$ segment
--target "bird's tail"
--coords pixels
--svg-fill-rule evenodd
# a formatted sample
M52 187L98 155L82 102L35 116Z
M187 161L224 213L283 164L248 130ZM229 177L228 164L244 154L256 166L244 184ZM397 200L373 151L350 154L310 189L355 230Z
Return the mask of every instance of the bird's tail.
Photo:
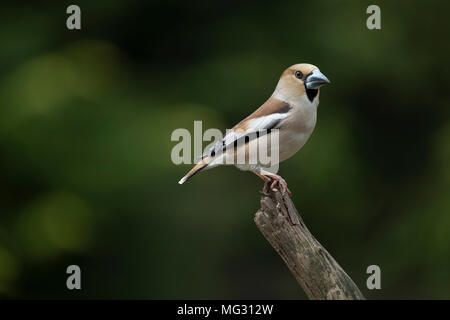
M177 183L182 184L185 182L197 173L206 168L211 161L211 159L210 157L206 157L203 159L192 168L192 169Z

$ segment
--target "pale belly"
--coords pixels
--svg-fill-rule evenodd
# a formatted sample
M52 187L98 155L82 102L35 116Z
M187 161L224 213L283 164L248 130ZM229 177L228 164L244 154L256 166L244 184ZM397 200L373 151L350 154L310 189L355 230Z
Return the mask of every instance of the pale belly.
M291 157L303 147L311 135L315 127L317 117L316 108L315 108L301 110L290 119L289 119L279 128L280 136L279 138L280 142L279 157L281 162Z
M288 133L290 132L280 134L280 141L284 141L280 145L279 156L280 162L281 162L291 157L301 149L305 145L314 130L312 129L307 132L297 133Z
M241 170L256 170L261 167L266 168L274 166L291 157L303 147L313 132L314 126L306 130L301 131L303 132L279 129L278 136L276 134L272 133L258 139L253 140L244 146L235 150L238 152L230 152L227 158L233 161L235 166ZM242 155L240 160L238 154Z

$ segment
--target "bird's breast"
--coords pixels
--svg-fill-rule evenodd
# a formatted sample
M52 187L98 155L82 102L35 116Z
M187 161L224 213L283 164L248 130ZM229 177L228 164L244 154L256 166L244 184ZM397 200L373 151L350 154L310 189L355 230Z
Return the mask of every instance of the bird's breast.
M280 161L286 160L296 153L300 149L302 148L309 138L315 128L317 117L316 106L309 106L307 107L301 107L295 108L290 116L283 123L279 130L279 146L280 144L279 155Z

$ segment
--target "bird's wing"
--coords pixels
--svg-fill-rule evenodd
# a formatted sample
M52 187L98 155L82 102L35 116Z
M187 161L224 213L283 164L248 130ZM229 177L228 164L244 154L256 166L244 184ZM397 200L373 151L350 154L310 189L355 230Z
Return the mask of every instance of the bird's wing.
M289 116L289 112L292 108L289 104L273 97L271 97L259 108L253 113L235 126L226 134L224 138L206 151L203 156L212 156L212 157L226 149L231 145L234 144L243 139L247 142L253 137L258 137L260 132L265 133L270 130L278 127L282 121L284 119Z

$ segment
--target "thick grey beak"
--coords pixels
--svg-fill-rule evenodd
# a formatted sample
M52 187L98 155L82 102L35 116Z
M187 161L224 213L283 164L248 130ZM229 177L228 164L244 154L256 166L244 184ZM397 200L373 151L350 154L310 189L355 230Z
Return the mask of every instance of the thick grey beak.
M307 89L317 89L319 88L326 83L330 83L330 82L327 77L318 70L319 69L314 69L312 72L306 79L305 85Z

